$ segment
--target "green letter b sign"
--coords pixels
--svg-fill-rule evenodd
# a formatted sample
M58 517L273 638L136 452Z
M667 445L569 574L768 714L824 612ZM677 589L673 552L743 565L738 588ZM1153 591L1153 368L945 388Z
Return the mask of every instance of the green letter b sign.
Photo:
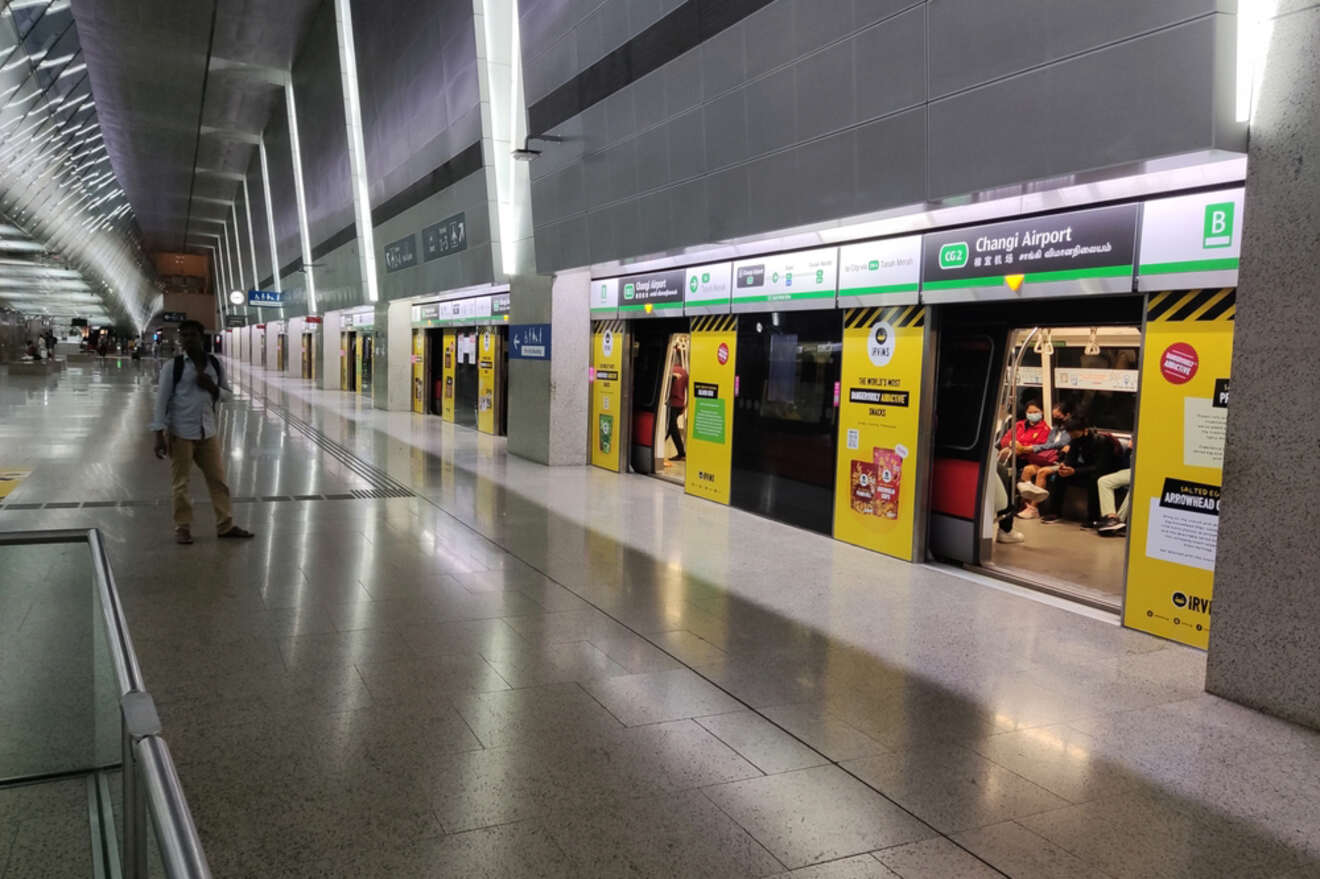
M1221 248L1228 247L1232 244L1235 207L1233 202L1220 203L1207 205L1205 210L1203 232L1203 248Z
M949 270L961 268L967 264L969 255L969 248L965 241L943 245L940 250L939 257L939 265L942 270Z

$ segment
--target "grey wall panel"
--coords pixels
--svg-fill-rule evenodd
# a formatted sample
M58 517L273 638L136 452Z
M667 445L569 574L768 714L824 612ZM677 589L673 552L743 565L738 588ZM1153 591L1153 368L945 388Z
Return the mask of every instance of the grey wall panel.
M268 157L278 254L281 267L301 258L296 197L285 100L282 93L273 102L271 117L264 134Z
M354 0L353 9L370 199L374 208L398 194L480 139L476 47L471 1L461 0ZM342 107L338 113L341 132L343 127Z
M929 151L927 140L927 109L923 107L863 125L855 132L855 203L852 213L857 214L925 201L927 191L927 167Z
M270 277L271 267L269 241L264 193L259 154L253 149L250 165L246 172L248 192L251 200L251 212L253 227L253 236L255 240L255 253L258 274L255 283Z
M1244 128L1231 122L1233 15L1217 14L1235 0L1169 0L1154 5L1131 0L1087 5L1074 0L1018 0L1012 14L989 23L985 8L1003 9L1000 0L843 0L774 0L685 51L680 33L673 58L639 80L630 80L628 63L594 69L579 56L575 71L556 74L555 93L532 114L569 141L549 144L532 168L534 227L555 237L555 247L538 240L538 268L547 271L662 252L679 247L963 195L994 187L1191 151L1242 148ZM621 21L612 0L524 0L520 7L524 25L539 29L523 46L528 70L558 42L583 33L593 55L612 52ZM655 22L656 3L640 0L629 6L629 32ZM666 50L647 37L628 48L644 58ZM1023 10L1041 10L1025 48ZM578 230L571 246L564 240L570 223ZM1000 46L998 33L1016 34Z
M750 84L745 88L749 151L753 153L776 150L790 145L800 140L798 111L795 105L795 72L793 67L785 67Z
M938 198L1009 183L1168 155L1207 147L1214 127L1215 18L1208 18L1102 49L930 104L930 197Z
M751 78L791 62L796 55L793 19L794 15L793 0L776 0L750 16L745 20L746 74Z
M931 92L936 97L1085 51L1145 34L1157 29L1218 11L1225 0L1105 0L930 0Z
M864 28L851 42L853 51L853 77L856 87L857 120L873 119L922 102L928 98L926 87L926 8L923 4L887 20L884 25Z
M299 137L310 240L314 247L353 223L353 204L336 29L333 6L327 3L322 5L314 17L293 68L293 79L298 115Z
M855 101L856 85L853 74L853 50L850 42L840 42L804 58L794 66L795 78L795 93L798 133L803 140L838 130L855 123Z
M376 227L375 236L377 249L378 283L381 299L394 299L491 282L493 275L485 170L472 174ZM468 249L459 253L430 261L423 261L420 236L422 228L460 212L466 213ZM393 272L384 271L383 246L409 234L416 235L418 265Z

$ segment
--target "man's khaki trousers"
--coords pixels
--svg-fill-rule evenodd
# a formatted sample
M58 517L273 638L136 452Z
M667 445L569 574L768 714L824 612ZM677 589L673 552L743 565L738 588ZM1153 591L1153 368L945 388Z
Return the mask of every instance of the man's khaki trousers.
M223 533L232 526L232 512L229 488L226 482L220 447L220 438L218 434L203 440L189 440L174 436L170 437L173 521L176 527L192 525L192 506L188 495L191 469L191 464L195 462L204 475L217 522L217 533Z

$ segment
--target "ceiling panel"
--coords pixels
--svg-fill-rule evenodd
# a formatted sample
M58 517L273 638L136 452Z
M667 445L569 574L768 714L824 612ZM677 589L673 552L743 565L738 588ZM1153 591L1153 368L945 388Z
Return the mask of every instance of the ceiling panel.
M235 199L238 181L194 172L196 167L242 174L250 167L255 146L219 133L202 133L201 128L254 133L264 129L279 90L268 75L289 69L313 11L324 0L72 0L110 159L138 218L147 250L186 250L190 193L212 198ZM216 206L193 201L191 212L215 217Z

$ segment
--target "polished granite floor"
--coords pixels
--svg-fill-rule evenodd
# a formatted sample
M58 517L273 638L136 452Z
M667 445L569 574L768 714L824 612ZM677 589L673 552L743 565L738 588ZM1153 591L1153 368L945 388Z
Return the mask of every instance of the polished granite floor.
M194 547L170 542L166 466L149 456L150 372L112 363L47 379L0 377L0 467L34 471L0 508L0 529L95 526L105 532L139 655L217 876L736 877L1265 877L1320 877L1320 736L1204 694L1204 655L947 569L910 565L690 497L663 481L582 468L544 468L506 455L503 441L417 415L369 410L362 398L235 366L242 395L223 415L239 521L260 535L247 545L218 544L200 505Z

